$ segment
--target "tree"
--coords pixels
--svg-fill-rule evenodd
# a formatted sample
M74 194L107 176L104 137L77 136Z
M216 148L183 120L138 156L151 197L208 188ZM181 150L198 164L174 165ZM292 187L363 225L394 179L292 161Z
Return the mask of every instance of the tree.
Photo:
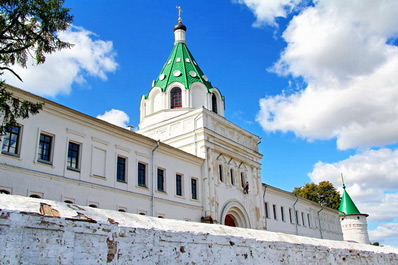
M25 68L27 61L30 56L37 65L45 62L45 55L65 48L69 48L73 45L63 41L58 38L57 32L66 30L72 22L73 18L69 13L70 9L63 7L64 0L2 0L0 3L0 77L6 71L10 72L22 81L21 77L12 69L13 65L18 64ZM0 127L0 135L3 135L8 127L16 124L16 119L21 118L28 118L30 114L37 114L42 107L44 103L34 103L13 97L11 93L6 91L5 87L4 80L0 80L0 116L2 120Z
M323 181L318 184L312 183L308 183L302 187L298 187L294 188L293 193L299 196L321 204L321 205L329 207L338 210L340 205L341 200L341 196L340 194L333 185L333 184L328 181Z

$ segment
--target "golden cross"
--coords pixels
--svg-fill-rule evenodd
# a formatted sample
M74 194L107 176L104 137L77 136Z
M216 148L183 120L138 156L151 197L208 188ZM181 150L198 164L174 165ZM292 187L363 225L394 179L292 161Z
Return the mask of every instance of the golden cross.
M178 22L181 23L182 22L181 13L182 11L183 13L183 11L180 6L175 7L178 9Z

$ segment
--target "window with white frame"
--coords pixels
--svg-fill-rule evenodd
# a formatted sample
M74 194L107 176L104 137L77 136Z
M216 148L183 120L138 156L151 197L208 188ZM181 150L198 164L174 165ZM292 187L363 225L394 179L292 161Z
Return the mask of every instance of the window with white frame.
M139 162L138 165L138 186L145 187L146 187L146 164Z
M67 165L67 169L72 170L79 170L80 156L80 144L73 142L69 142L68 149Z
M126 182L127 166L127 160L126 158L121 156L117 156L117 168L116 177L117 181L122 182Z
M19 155L19 151L21 136L21 126L7 126L5 134L3 138L2 153L5 154L17 156Z
M192 199L197 200L198 198L198 192L197 183L197 179L193 178L191 178L191 191Z
M38 159L39 162L50 163L52 162L52 157L53 139L54 137L50 135L43 133L41 133L40 136L39 140Z
M165 190L165 184L164 186L165 178L165 170L160 168L158 168L157 171L157 190L160 191L164 192Z
M275 220L277 220L277 215L276 206L277 205L273 204L273 215Z
M181 196L183 195L183 178L181 174L176 174L176 195Z

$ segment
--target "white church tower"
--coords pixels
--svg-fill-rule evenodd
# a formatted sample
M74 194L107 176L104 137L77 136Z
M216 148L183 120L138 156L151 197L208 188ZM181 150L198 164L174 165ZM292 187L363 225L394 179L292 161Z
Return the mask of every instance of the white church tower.
M159 75L153 83L149 93L141 97L139 133L175 147L197 156L205 159L202 168L202 174L201 193L203 205L203 215L206 220L210 220L227 225L250 228L265 229L265 217L262 194L262 188L260 172L261 167L260 160L262 156L258 151L259 137L243 129L224 118L225 99L220 90L212 85L208 78L203 72L187 47L186 36L186 26L182 23L180 7L178 23L174 28L175 42L171 53Z
M346 190L345 184L342 185L344 190L342 198L339 209L340 213L341 211L340 218L344 240L349 241L366 244L370 244L367 227L367 220L368 214L364 214L360 212L354 203L349 195Z

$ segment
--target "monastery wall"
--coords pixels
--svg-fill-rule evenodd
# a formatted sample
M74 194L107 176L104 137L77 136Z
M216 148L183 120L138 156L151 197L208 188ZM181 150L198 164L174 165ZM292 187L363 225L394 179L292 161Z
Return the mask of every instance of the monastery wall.
M155 218L107 210L96 209L58 202L17 196L0 194L0 264L307 264L398 264L398 249L389 247L381 247L337 241L317 239L264 231L164 219Z

